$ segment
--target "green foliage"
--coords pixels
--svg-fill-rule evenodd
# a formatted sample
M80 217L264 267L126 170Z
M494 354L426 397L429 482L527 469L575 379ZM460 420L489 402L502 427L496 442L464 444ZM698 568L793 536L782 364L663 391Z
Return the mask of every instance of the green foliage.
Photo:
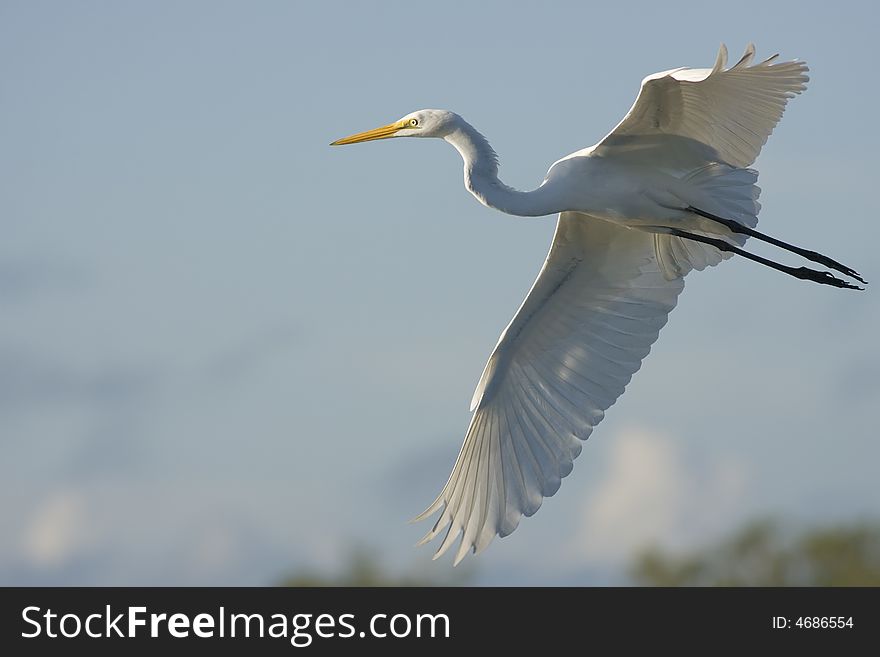
M353 550L343 571L337 575L329 575L309 570L302 570L284 579L279 585L293 587L331 587L335 586L374 587L460 586L469 583L472 578L472 571L466 568L457 568L441 579L434 579L420 575L394 575L384 570L374 554L363 548Z
M778 524L770 520L762 520L748 525L721 543L704 550L681 556L671 555L658 548L650 548L637 557L630 573L637 584L651 586L880 586L880 525L864 524L816 529L793 535L782 530Z

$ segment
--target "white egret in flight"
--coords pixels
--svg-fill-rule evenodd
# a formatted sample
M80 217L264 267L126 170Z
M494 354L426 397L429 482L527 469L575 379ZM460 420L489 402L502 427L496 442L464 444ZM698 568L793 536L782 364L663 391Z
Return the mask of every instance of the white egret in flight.
M826 271L785 265L742 250L748 236L762 240L864 283L858 273L826 256L785 243L755 230L759 210L757 172L750 167L781 117L788 100L805 89L808 68L803 61L776 62L776 56L753 65L754 46L749 44L742 58L728 70L726 46L722 45L712 69L679 68L647 76L629 113L602 141L554 162L540 187L530 192L516 191L499 180L497 155L483 135L453 111L418 110L393 123L333 142L338 145L395 137L436 137L450 143L463 156L465 188L485 205L516 216L559 215L550 253L526 298L500 338L482 373L471 403L473 416L452 473L438 497L417 519L440 513L436 523L419 544L426 543L449 527L435 557L447 551L461 533L455 564L470 550L481 552L496 536L513 533L523 515L534 515L545 497L553 495L570 472L583 443L623 391L651 348L684 286L683 276L737 254L795 277L842 288L863 289Z

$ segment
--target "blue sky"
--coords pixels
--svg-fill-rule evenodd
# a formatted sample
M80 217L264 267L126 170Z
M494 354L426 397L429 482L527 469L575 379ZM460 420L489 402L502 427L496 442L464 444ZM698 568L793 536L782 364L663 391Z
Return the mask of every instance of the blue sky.
M536 186L553 160L599 140L627 111L644 75L681 65L710 66L722 40L736 57L749 40L765 55L806 59L813 78L806 93L794 100L760 159L763 230L824 252L878 281L877 133L863 123L880 101L873 74L876 10L868 3L741 3L724 11L699 3L442 3L4 2L0 9L0 314L0 584L265 584L299 568L335 569L355 543L377 550L389 570L442 577L451 566L411 547L427 528L406 524L441 488L463 437L471 394L488 353L540 268L553 231L553 219L514 219L481 207L463 190L458 154L440 141L402 140L331 149L328 142L427 106L454 109L485 133L501 156L503 180L522 189ZM645 366L587 444L561 491L514 533L473 561L478 582L496 584L583 584L619 581L627 558L649 542L679 549L701 544L757 515L773 514L801 524L880 516L876 414L880 400L879 307L874 290L860 294L807 284L737 259L692 276Z

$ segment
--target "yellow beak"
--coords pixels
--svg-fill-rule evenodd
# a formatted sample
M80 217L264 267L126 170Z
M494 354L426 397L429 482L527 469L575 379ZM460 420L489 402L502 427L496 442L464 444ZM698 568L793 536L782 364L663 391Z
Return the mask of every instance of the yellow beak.
M408 123L402 120L367 131L355 134L335 141L330 144L332 146L350 144L368 141L388 138L393 136L401 129L408 127Z

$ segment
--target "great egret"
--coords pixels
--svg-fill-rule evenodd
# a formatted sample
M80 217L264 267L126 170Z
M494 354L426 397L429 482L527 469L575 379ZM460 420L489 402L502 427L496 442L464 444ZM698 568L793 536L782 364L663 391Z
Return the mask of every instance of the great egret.
M790 267L742 250L748 236L766 241L865 283L855 271L821 254L791 245L756 231L759 189L753 163L780 118L789 99L806 88L808 66L800 61L775 63L776 55L753 66L754 46L749 43L741 60L726 70L727 48L722 44L712 69L677 68L645 77L636 101L622 121L599 143L554 162L540 187L527 193L512 189L498 179L498 158L486 138L457 114L442 110L418 110L390 124L333 142L338 145L395 137L436 137L449 142L463 157L465 186L482 204L516 216L560 215L549 254L528 295L499 340L486 365L471 401L472 419L450 477L436 500L416 520L441 512L436 523L419 544L427 542L449 527L434 559L445 553L461 533L455 564L471 549L479 553L497 536L513 533L522 515L530 516L559 488L587 438L639 368L684 286L683 277L736 254L796 277L842 288L863 289L822 270Z

